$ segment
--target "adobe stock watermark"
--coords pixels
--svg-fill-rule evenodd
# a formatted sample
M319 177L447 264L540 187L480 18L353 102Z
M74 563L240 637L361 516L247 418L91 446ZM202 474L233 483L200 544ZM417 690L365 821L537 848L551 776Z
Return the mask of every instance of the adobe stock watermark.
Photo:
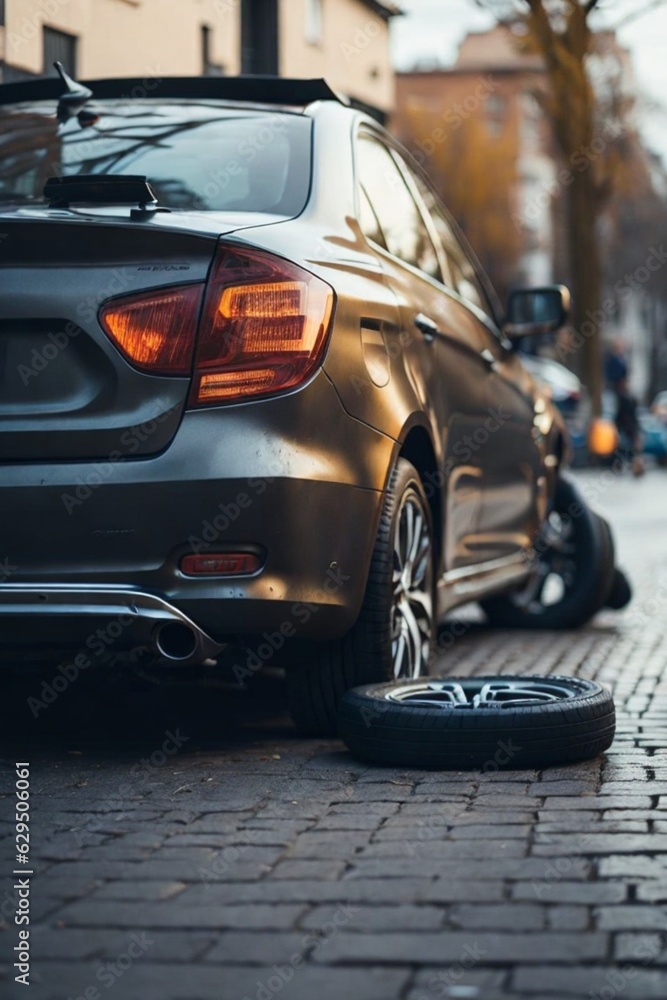
M36 39L42 30L42 25L46 22L57 19L62 8L68 6L72 0L38 0L34 13L30 16L24 16L8 34L6 41L8 62L12 62L11 57L14 53L19 53L26 44Z
M0 584L8 581L12 576L15 573L19 570L19 567L11 562L10 561L9 557L5 557L0 563Z
M294 977L300 968L318 952L328 944L354 917L358 912L358 908L348 903L339 903L330 920L324 922L315 932L307 934L301 940L301 950L293 953L284 965L272 965L273 975L264 980L258 980L253 990L241 1000L272 1000Z
M626 963L618 968L607 971L604 975L605 986L590 990L588 996L593 1000L614 1000L636 979L640 971L636 963ZM647 966L654 962L660 955L663 949L660 940L650 939L638 942L633 951L632 956L640 965Z
M459 995L463 998L464 992L456 993L454 988L464 979L466 972L474 968L487 954L488 950L480 946L475 940L472 944L465 944L462 949L458 961L453 963L446 969L435 974L429 979L427 984L428 994L422 994L414 1000L431 1000Z
M567 361L568 355L575 353L592 337L599 331L603 330L609 319L618 312L624 300L634 293L641 291L650 281L653 275L662 269L667 261L667 254L663 244L658 247L650 247L648 255L644 263L617 281L612 288L617 297L605 299L600 309L586 312L587 317L578 330L573 331L566 341L559 342L556 346L556 355L561 362Z
M623 130L621 124L610 122L599 135L594 137L589 145L583 145L569 156L569 166L560 169L555 179L544 185L542 191L517 213L513 213L511 217L514 226L519 231L529 227L531 222L536 222L560 191L569 187L574 183L577 174L585 173L606 151L611 143L619 137Z
M120 615L88 636L85 641L85 649L80 649L69 663L60 663L50 680L43 680L38 698L32 695L27 698L27 704L34 718L51 705L79 678L82 672L90 668L96 660L102 661L119 638L130 628L136 624L137 618L128 612ZM135 647L135 652L146 650L145 646Z
M47 342L40 348L33 348L28 361L17 364L17 371L24 386L28 386L31 380L39 375L69 347L70 343L80 335L82 331L75 321L67 321L62 330L51 331L47 335ZM102 302L125 291L132 285L133 277L126 267L116 267L110 273L103 286L97 289L95 293L79 301L76 308L77 319L83 324L96 322L98 310Z
M224 192L243 172L245 167L253 163L262 152L272 145L278 136L286 136L287 128L284 114L273 113L262 117L259 124L236 145L235 156L225 158L224 166L207 172L205 182L195 189L192 205L195 210L205 210L209 208L211 201Z
M122 782L114 793L102 802L105 812L87 822L83 828L73 828L72 833L78 846L83 846L86 840L99 831L103 825L105 813L122 810L127 796L134 796L154 780L156 774L190 739L177 728L174 733L170 730L165 732L165 738L159 747L146 757L142 758L129 769L127 782Z
M137 960L143 956L155 942L146 932L134 932L130 935L126 948L112 961L106 961L99 966L95 974L95 979L107 990L111 989L131 968ZM91 983L82 993L77 996L70 995L66 1000L101 1000L103 995L97 986Z
M262 636L263 641L253 650L248 650L245 664L234 664L233 669L234 676L241 687L270 661L276 653L282 649L287 641L298 636L299 627L303 628L320 609L321 605L327 602L328 598L334 595L350 580L350 576L344 573L336 563L328 568L320 590L311 595L320 603L308 602L295 602L290 609L290 617L281 623L280 628L274 632L264 632Z
M425 138L415 141L410 148L414 157L421 166L436 152L437 148L447 141L449 132L457 131L478 111L486 100L499 88L492 76L487 75L463 101L455 103L446 108L441 117L443 125L435 127Z
M193 554L199 554L210 549L212 545L219 541L229 527L237 521L241 515L242 511L249 509L256 498L264 494L270 484L274 482L274 477L268 477L258 478L248 478L248 490L252 490L252 495L247 491L239 491L231 501L219 503L216 513L212 514L210 518L203 522L200 535L195 534L189 535L188 542Z
M72 490L61 494L61 500L67 512L70 516L90 498L96 490L112 479L120 464L138 452L147 441L156 434L160 426L170 419L173 414L181 411L181 404L168 406L168 401L158 398L155 402L155 415L147 420L126 430L121 434L119 442L123 450L113 449L105 462L93 462L90 470L74 479L76 485Z
M366 50L374 41L382 36L387 30L386 22L378 17L369 18L363 25L358 25L350 35L348 40L344 40L339 43L339 50L348 64Z

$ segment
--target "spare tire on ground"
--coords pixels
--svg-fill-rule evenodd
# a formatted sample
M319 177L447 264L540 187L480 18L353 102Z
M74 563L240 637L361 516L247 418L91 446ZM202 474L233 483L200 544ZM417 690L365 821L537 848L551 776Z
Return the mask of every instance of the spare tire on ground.
M611 694L594 681L564 676L489 676L464 678L444 677L366 685L345 693L339 711L339 735L356 757L374 764L449 770L477 769L487 771L539 768L593 758L611 746L615 732L615 710Z

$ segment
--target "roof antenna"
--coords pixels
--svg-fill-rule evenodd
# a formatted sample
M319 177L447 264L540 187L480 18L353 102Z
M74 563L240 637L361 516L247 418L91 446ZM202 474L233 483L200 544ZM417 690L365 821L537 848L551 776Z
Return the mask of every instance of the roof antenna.
M65 70L61 62L55 61L54 66L67 90L59 99L57 111L57 117L59 121L64 122L78 114L93 95L92 91L71 78Z

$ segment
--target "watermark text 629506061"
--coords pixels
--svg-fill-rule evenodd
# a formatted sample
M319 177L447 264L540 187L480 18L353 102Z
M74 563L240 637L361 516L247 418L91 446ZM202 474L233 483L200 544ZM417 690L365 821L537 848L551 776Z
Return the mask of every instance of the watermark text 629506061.
M13 950L15 959L13 965L16 972L15 981L24 985L30 985L30 879L33 873L30 863L30 801L30 765L25 762L17 762L15 787L16 809L15 835L16 863L13 873L15 877L14 886L16 905L13 922L18 929L18 939Z

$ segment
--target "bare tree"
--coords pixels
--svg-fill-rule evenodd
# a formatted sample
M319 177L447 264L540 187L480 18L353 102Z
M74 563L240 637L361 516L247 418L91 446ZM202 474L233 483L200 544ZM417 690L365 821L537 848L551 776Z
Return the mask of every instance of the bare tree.
M549 86L542 103L552 123L556 142L567 163L581 163L594 142L598 119L596 98L589 72L588 57L592 50L594 30L591 26L591 15L598 10L614 9L615 0L608 4L601 0L474 0L476 5L490 11L500 23L525 25L528 42L544 59ZM568 250L574 305L573 323L584 338L582 348L582 372L588 384L595 414L600 412L602 384L601 339L599 326L594 317L599 314L601 291L601 255L598 234L598 221L613 185L613 180L602 161L590 157L588 169L572 170L566 205ZM647 0L618 22L617 26L661 5L666 0Z

